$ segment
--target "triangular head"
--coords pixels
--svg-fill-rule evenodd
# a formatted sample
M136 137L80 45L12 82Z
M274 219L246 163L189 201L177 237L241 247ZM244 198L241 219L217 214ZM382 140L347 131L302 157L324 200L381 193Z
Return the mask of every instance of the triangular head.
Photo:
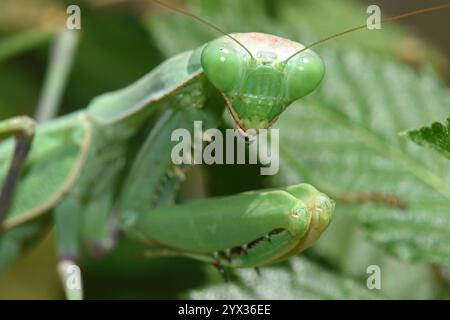
M324 77L325 67L323 60L312 50L308 49L294 56L292 55L305 48L302 44L286 39L272 35L260 33L239 33L230 35L239 42L237 42L228 36L224 36L207 44L202 51L201 61L204 72L213 85L221 91L227 103L228 108L238 126L245 132L250 129L256 130L269 128L282 112L293 102L307 95L316 89Z

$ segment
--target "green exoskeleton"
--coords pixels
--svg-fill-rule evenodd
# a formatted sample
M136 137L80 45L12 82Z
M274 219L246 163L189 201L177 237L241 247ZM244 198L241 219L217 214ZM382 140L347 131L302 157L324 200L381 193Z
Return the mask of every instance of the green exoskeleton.
M171 58L129 87L95 98L86 109L51 121L36 128L32 119L21 117L2 122L1 133L16 135L16 150L11 139L0 145L0 176L6 179L1 200L2 231L0 249L0 258L4 263L24 245L46 229L51 212L56 227L58 251L63 267L78 260L80 239L86 243L90 250L98 254L113 248L119 230L130 236L193 258L234 267L254 267L284 259L305 249L316 240L329 224L334 205L332 200L309 185L298 185L283 189L255 192L215 199L200 200L180 205L169 205L182 178L184 168L173 166L170 156L173 145L169 135L177 128L191 128L194 120L202 120L207 127L219 126L225 105L241 130L268 128L289 104L314 90L324 76L324 64L318 55L309 49L286 62L288 57L304 47L299 43L267 34L232 34L248 51L226 35L195 50L186 52ZM27 157L27 151L33 139L32 147Z
M335 202L308 184L194 201L182 204L172 204L177 189L184 176L185 167L172 165L170 154L174 144L169 135L177 128L192 130L192 122L200 120L209 128L217 127L223 120L224 109L230 114L235 124L244 134L251 129L257 130L270 127L291 103L314 91L324 76L324 63L316 53L299 43L272 35L257 33L239 33L224 36L194 50L182 53L168 60L128 87L97 97L83 110L53 120L38 126L30 118L20 117L0 122L0 138L7 138L0 146L0 179L4 182L0 197L0 271L53 224L55 225L61 276L66 279L68 270L72 270L78 260L81 242L85 243L91 252L98 255L113 248L120 234L151 244L155 248L222 266L239 267L255 267L289 258L312 245L330 224ZM68 298L80 298L81 290L73 290L63 281Z

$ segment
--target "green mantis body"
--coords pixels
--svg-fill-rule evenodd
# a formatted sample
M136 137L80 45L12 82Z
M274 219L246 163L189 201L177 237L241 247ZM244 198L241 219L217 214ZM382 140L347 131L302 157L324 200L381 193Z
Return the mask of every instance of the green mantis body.
M31 135L24 137L24 132L33 131L33 122L26 117L5 121L0 133L16 135L16 150L11 138L0 145L0 176L6 179L0 211L2 229L0 240L0 267L4 265L45 230L52 216L56 228L58 252L62 261L77 261L81 238L96 255L109 250L115 245L118 229L132 237L188 257L234 267L254 267L288 258L310 246L328 226L335 203L311 186L303 184L280 189L246 193L227 197L201 200L179 205L171 204L179 184L183 179L183 167L173 165L169 159L173 144L169 133L178 128L192 129L193 120L201 120L209 129L221 124L224 106L244 134L251 129L268 128L289 104L314 90L324 75L323 61L312 51L306 50L292 59L285 60L304 47L298 43L266 34L249 33L233 35L245 48L223 36L207 45L171 58L130 86L95 98L87 108L38 126L30 153L27 158L17 150L20 141L29 141ZM11 154L16 154L11 165Z

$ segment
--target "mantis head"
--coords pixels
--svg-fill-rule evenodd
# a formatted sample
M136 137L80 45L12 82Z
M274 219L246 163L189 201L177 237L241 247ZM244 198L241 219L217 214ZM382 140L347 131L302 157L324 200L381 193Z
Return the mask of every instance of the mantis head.
M258 130L270 127L282 112L293 102L311 93L320 83L324 76L325 70L324 61L313 51L308 49L293 56L293 54L305 48L300 44L286 39L271 35L258 33L244 33L240 34L233 34L232 40L225 36L211 42L205 46L202 52L201 63L206 76L215 87L220 90L226 100L228 109L237 125L245 132L250 129Z

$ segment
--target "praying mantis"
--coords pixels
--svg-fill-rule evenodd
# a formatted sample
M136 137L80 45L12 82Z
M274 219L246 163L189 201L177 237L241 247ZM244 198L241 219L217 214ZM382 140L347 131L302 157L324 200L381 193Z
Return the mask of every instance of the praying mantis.
M34 241L54 223L56 232L59 267L68 298L81 299L82 292L68 287L65 272L77 264L82 240L93 253L100 254L113 248L120 234L176 254L215 264L222 270L223 266L240 268L255 267L287 259L311 246L329 226L335 202L309 184L302 184L281 188L250 192L224 197L198 200L182 204L172 204L174 195L183 177L184 167L175 166L169 159L173 144L169 134L179 128L190 128L194 121L202 120L210 129L221 124L224 108L244 136L252 129L257 131L271 126L289 105L314 91L324 77L325 67L320 57L308 46L272 35L257 33L227 34L196 49L182 53L168 60L128 87L93 99L86 109L56 119L38 126L31 118L19 117L0 122L0 136L7 138L0 146L0 177L4 182L0 197L0 260L5 261Z

